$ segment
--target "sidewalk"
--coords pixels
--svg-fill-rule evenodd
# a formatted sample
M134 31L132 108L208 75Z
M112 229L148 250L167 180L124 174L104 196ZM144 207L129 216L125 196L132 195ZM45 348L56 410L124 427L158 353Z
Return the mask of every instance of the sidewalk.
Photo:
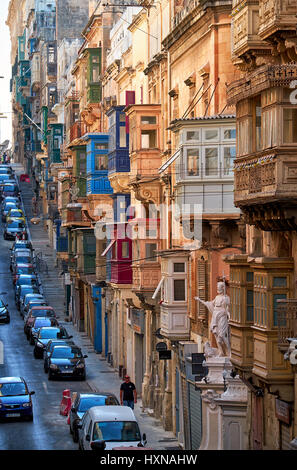
M44 295L48 302L57 312L61 325L65 326L69 334L73 336L74 342L89 356L86 360L87 370L87 381L92 391L107 391L113 393L119 398L120 386L122 382L117 373L100 354L96 353L90 340L86 334L77 331L75 327L70 323L63 321L65 309L64 302L64 290L62 284L62 279L56 266L55 254L50 246L47 233L43 226L43 222L35 226L30 223L30 220L33 216L31 206L31 201L34 194L31 185L27 183L20 183L23 201L33 245L36 254L42 252L43 258L46 262L48 266L48 273L44 272L40 273L43 286ZM179 450L178 441L173 433L164 431L160 422L142 411L142 403L139 399L134 411L142 433L146 433L149 447L156 449L167 450ZM79 382L76 388L79 389Z

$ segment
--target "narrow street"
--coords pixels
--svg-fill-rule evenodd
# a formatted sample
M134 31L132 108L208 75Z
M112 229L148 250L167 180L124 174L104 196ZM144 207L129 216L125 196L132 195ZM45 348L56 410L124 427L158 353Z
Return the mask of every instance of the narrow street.
M58 270L55 266L55 257L42 223L35 226L29 223L29 228L33 245L36 254L42 253L48 267L48 272L44 271L40 272L44 295L49 305L53 306L59 317L59 323L65 327L75 342L88 356L86 360L87 368L87 382L68 380L49 381L44 373L42 360L35 359L33 355L33 348L26 339L23 329L24 323L15 305L14 292L9 266L10 248L13 243L3 240L3 223L0 230L0 248L2 255L0 259L0 292L7 292L3 297L8 303L12 322L8 325L0 325L0 340L4 345L4 364L0 366L0 376L22 376L28 384L30 391L34 390L36 394L32 397L34 409L34 423L13 421L0 424L0 449L11 450L77 450L78 446L73 442L67 423L67 419L59 414L60 404L63 390L68 389L81 392L98 391L108 391L114 393L119 397L119 391L121 382L115 370L109 366L101 356L95 353L93 346L86 334L77 332L73 325L64 321L64 303L63 290ZM147 434L148 445L156 449L177 450L176 437L170 432L165 432L157 420L142 412L140 399L135 411L141 430ZM32 216L31 209L31 201L33 193L31 185L27 183L20 183L25 212L29 221ZM22 169L15 165L16 174L20 174Z

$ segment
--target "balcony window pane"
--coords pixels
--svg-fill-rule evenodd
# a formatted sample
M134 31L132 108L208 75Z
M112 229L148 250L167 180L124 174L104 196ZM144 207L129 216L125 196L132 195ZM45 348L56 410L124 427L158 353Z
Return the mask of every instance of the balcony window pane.
M108 143L96 143L95 146L95 150L108 150Z
M95 169L96 171L100 171L107 170L108 168L108 156L106 155L96 155L95 158Z
M274 277L273 280L273 287L282 287L286 288L287 286L287 278L285 277Z
M120 113L119 121L122 122L126 122L126 114L124 113Z
M155 125L156 123L156 116L141 116L141 124L146 125Z
M158 132L155 130L142 130L141 133L141 147L142 149L157 148L157 140L156 136L157 136L156 132Z
M126 140L127 136L126 131L126 126L120 126L120 147L122 148L127 146Z
M218 175L218 149L216 148L206 148L205 151L205 175L208 176L214 176Z
M277 310L278 304L277 300L287 299L287 294L274 294L273 297L273 326L278 326L278 315Z
M225 176L229 175L229 176L233 175L234 161L236 157L236 147L234 146L232 147L224 147L224 174Z
M181 280L174 280L174 301L185 301L185 280L183 279Z
M247 321L253 321L254 313L254 301L253 296L254 298L254 292L252 291L247 291Z
M146 261L148 262L152 262L157 260L155 251L157 250L157 244L153 243L149 243L145 245L145 253Z
M205 133L205 140L218 140L218 129L214 129L210 130L206 130Z
M200 139L200 131L187 131L186 136L186 141L199 141Z
M234 129L225 129L224 132L223 136L224 140L232 140L230 139L235 140L236 138L236 130Z
M198 148L196 149L188 149L186 150L187 156L187 172L188 176L199 176L200 173L199 168L199 150Z
M122 242L122 258L124 259L128 259L129 257L129 242Z
M256 101L255 112L255 130L256 136L255 134L256 140L256 151L258 151L262 149L262 115L261 98L260 98Z
M291 108L285 108L283 111L283 125L284 143L297 143L297 109Z
M185 263L174 263L174 273L184 273L185 271Z

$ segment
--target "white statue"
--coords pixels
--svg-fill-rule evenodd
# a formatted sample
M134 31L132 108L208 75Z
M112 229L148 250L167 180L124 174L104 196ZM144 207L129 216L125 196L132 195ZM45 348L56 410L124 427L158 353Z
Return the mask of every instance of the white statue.
M223 357L230 356L230 342L229 325L230 313L229 309L230 303L230 298L225 292L225 282L218 282L217 287L217 292L218 294L213 301L202 301L199 297L195 297L195 300L197 300L207 307L207 308L212 314L212 318L210 326L210 330L214 335L216 340L219 353L219 356Z

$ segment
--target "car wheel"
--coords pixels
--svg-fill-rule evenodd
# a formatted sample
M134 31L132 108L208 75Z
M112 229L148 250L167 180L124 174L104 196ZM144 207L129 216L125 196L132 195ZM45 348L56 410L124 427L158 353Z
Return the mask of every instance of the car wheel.
M30 422L34 421L33 420L33 415L29 415L31 416L26 417L26 420Z
M34 345L34 340L31 336L30 339L30 345Z
M44 372L47 373L48 373L48 369L45 365L44 367Z
M85 381L86 379L86 374L85 374L81 377L81 381Z
M48 380L53 380L53 376L50 370L49 369L48 376Z
M4 234L4 240L7 240L7 237L5 233Z
M10 318L6 320L6 324L9 324L10 322Z
M37 359L39 358L38 354L36 352L34 348L33 355L34 353L34 358Z

